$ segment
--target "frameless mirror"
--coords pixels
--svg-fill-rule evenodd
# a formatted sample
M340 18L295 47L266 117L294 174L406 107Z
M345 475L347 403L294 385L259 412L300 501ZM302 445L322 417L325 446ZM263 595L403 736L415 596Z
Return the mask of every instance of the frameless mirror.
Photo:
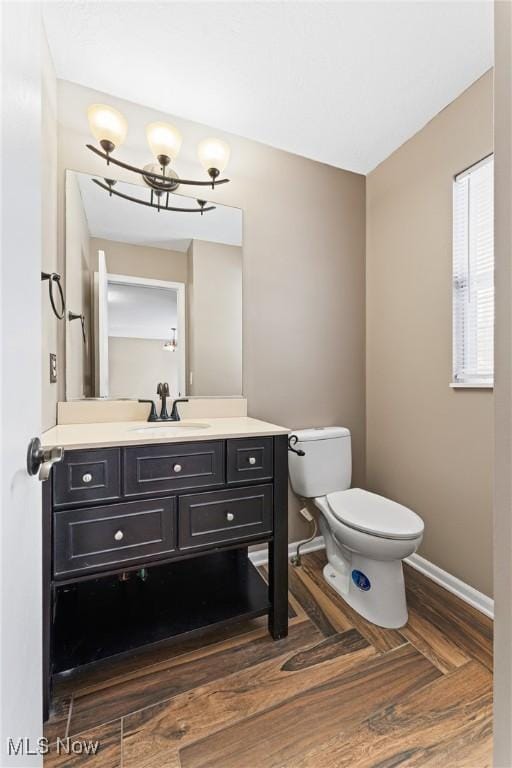
M68 170L66 174L66 398L155 398L157 383L168 382L172 396L230 396L242 394L242 211L236 208L207 202L204 213L157 210L125 198L148 199L148 189L142 185L117 182L114 189L122 195L111 195L88 175ZM171 205L197 208L196 200L172 193Z

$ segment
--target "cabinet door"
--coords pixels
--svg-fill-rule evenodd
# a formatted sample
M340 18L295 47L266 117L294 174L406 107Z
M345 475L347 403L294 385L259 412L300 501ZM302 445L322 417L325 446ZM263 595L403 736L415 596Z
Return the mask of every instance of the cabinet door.
M179 500L179 550L186 550L210 545L227 543L239 540L243 541L253 538L262 538L272 534L273 485L261 485L248 488L233 489L181 496Z
M113 569L142 561L147 562L169 556L176 548L176 499L172 497L155 500L139 501L79 509L56 511L54 515L54 574L56 578L79 575L98 570Z
M225 450L223 441L209 441L200 443L186 443L129 447L124 450L124 492L127 497L139 496L163 492L184 490L205 486L223 485L225 481Z

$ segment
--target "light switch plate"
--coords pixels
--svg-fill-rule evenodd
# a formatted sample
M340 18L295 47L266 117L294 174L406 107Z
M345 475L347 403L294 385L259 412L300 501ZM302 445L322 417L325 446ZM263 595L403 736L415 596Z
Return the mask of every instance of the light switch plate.
M57 383L57 355L54 353L50 353L49 358L49 371L50 375L49 377L50 383Z

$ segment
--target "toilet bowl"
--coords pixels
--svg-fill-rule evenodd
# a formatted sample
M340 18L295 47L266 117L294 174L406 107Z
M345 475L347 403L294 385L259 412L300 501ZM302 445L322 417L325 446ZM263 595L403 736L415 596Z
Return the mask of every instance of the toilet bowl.
M289 471L292 488L300 497L312 499L320 513L319 526L324 539L328 561L323 570L324 579L348 604L368 621L387 628L398 628L406 625L408 617L402 564L402 560L415 552L423 539L424 523L416 513L404 506L379 495L357 488L350 489L351 467L351 449L350 432L344 428L335 427L323 429L303 430L295 432L294 447L299 451L290 453Z
M323 572L326 580L348 604L369 621L386 628L399 628L407 623L407 611L402 564L402 560L415 552L420 545L423 535L423 522L414 512L383 497L360 489L353 489L315 498L314 503L321 512L320 529L324 539L328 561ZM357 494L357 513L361 513L361 506L370 517L377 517L378 511L385 511L381 525L376 519L371 530L361 530L349 513ZM349 523L343 518L348 511Z

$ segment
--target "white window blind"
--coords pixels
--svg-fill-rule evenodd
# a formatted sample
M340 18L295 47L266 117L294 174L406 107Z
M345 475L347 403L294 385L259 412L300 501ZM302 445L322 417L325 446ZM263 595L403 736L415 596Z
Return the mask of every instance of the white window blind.
M493 226L494 214L493 173L493 157L488 157L455 177L453 191L453 379L455 384L493 385L494 359L493 351L494 337L494 245Z

